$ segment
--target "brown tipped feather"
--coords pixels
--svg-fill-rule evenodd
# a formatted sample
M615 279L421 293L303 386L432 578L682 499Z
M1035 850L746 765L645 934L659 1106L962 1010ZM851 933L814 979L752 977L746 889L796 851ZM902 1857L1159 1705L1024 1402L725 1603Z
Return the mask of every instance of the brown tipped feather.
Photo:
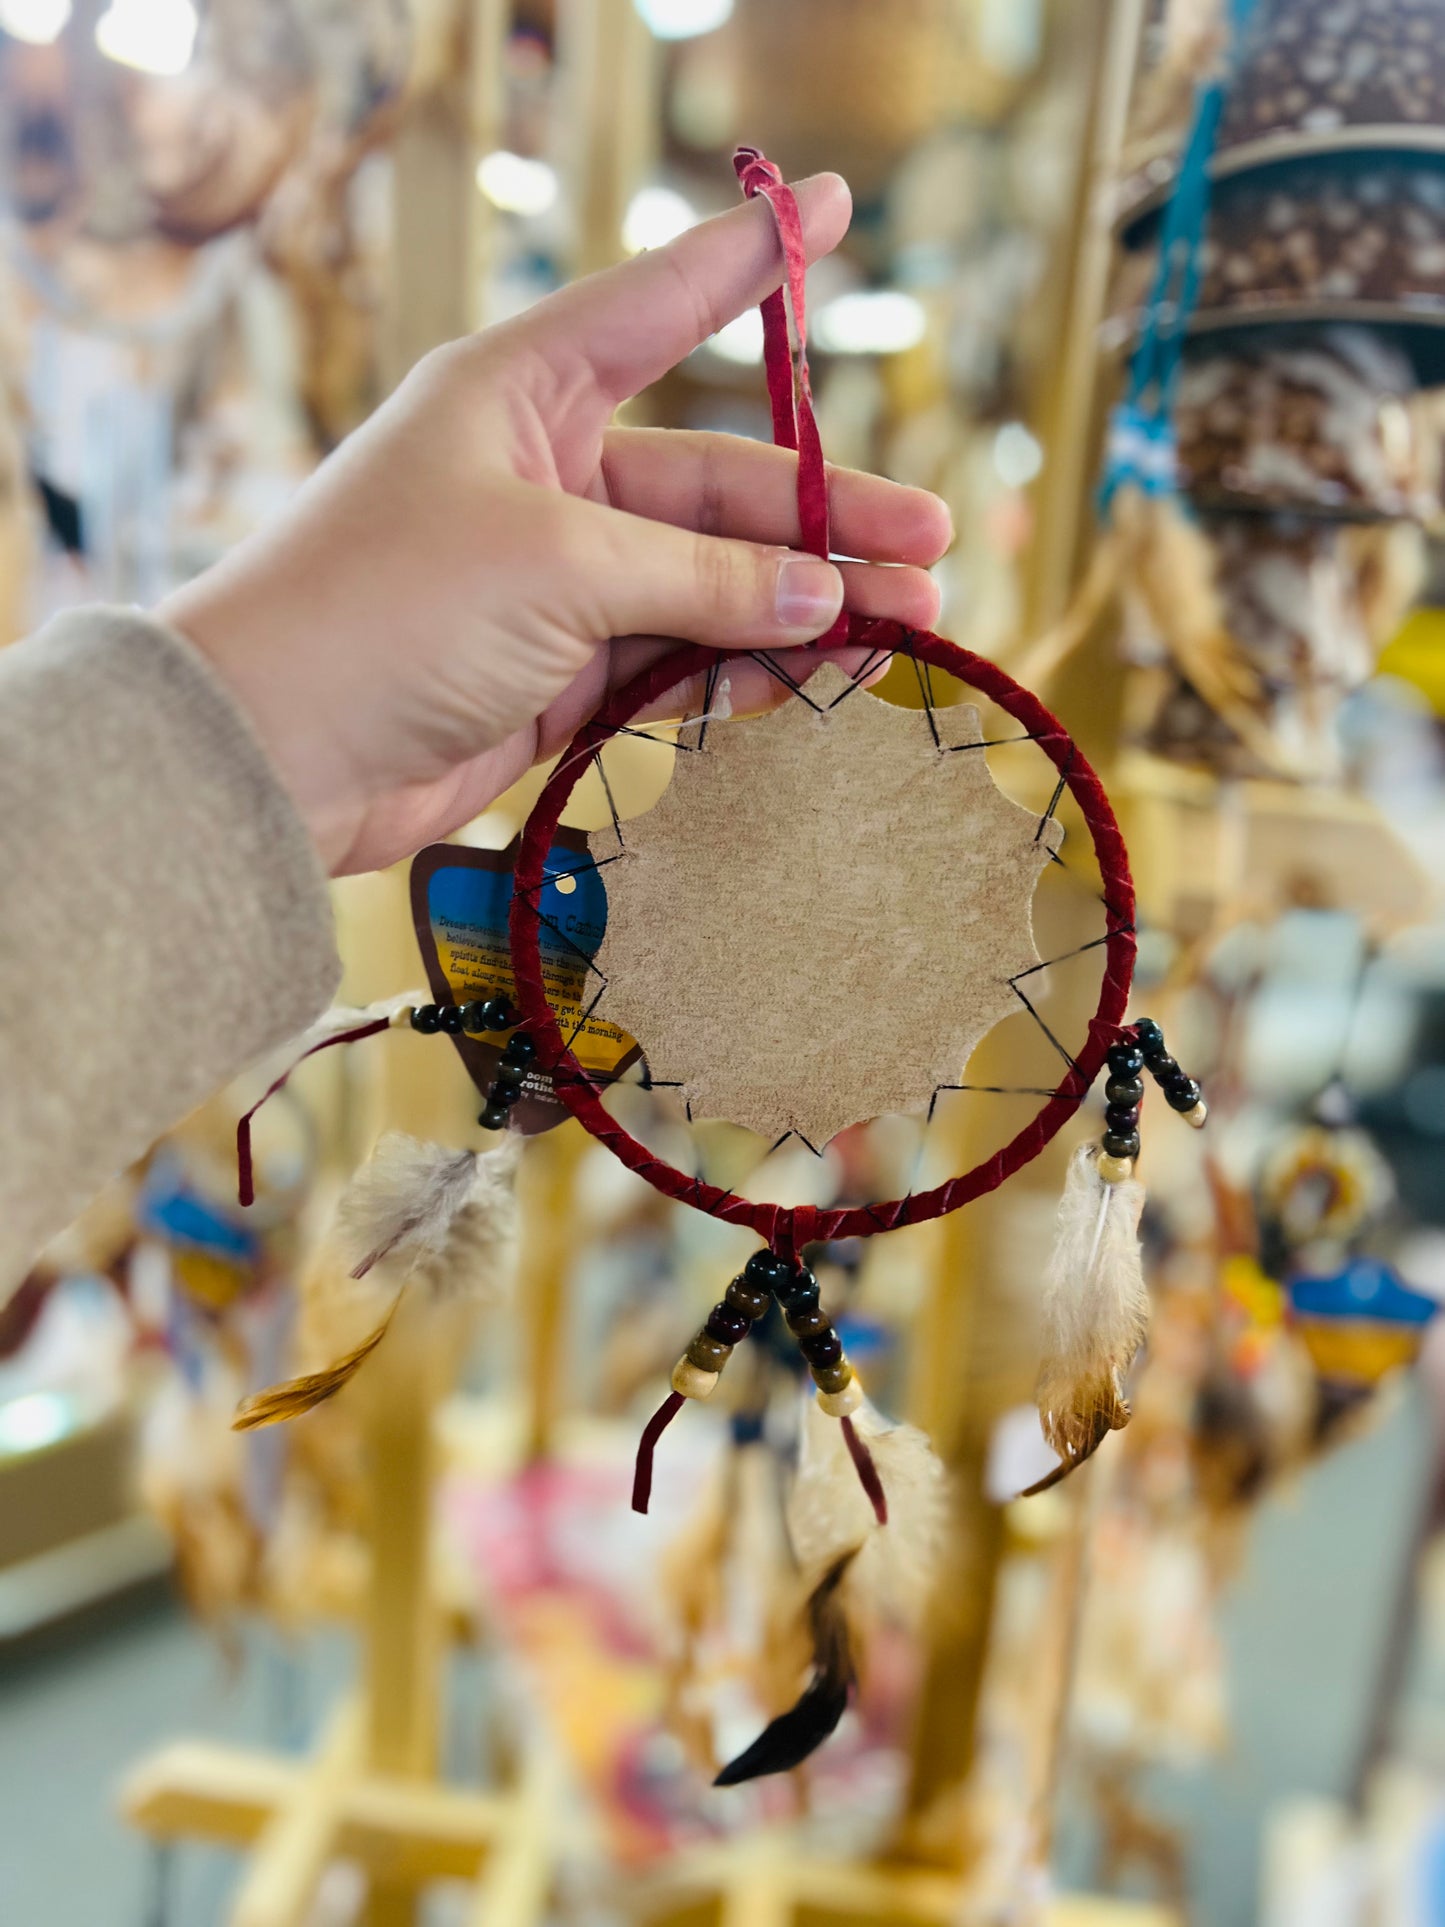
M1036 1496L1059 1485L1093 1455L1111 1431L1124 1429L1131 1417L1131 1408L1113 1385L1109 1395L1087 1409L1078 1409L1058 1416L1056 1423L1046 1427L1047 1442L1060 1456L1060 1464L1020 1493L1021 1498Z
M301 1415L333 1397L347 1385L387 1335L396 1307L394 1303L380 1325L356 1347L323 1369L299 1376L251 1396L241 1403L232 1421L233 1430L249 1431L285 1421Z

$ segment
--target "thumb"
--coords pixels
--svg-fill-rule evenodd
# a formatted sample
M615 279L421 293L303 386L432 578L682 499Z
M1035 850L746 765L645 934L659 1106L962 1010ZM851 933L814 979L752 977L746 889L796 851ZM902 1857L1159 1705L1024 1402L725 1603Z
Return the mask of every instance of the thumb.
M574 608L587 633L597 636L644 634L667 636L728 649L778 648L805 643L825 634L842 610L845 583L837 566L807 554L698 533L574 499L576 527L566 550L577 564Z

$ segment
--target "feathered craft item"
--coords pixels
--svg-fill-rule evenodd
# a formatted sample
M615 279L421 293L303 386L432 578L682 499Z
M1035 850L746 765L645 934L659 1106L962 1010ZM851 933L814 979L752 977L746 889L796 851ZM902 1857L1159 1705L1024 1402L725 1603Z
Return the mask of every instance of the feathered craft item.
M849 1435L810 1398L805 1409L799 1470L787 1507L789 1534L803 1575L815 1575L804 1612L811 1651L811 1676L802 1696L717 1776L715 1785L728 1786L797 1767L832 1734L842 1717L856 1678L856 1629L861 1619L876 1615L914 1628L920 1623L933 1587L946 1539L948 1519L946 1475L926 1436L914 1426L889 1424L865 1399L848 1421L867 1451L870 1472L886 1502L881 1509L860 1476Z
M1198 1085L1168 1053L1160 1026L1141 1018L1107 1054L1106 1129L1101 1141L1078 1146L1071 1158L1044 1287L1045 1350L1036 1392L1045 1438L1062 1463L1028 1492L1047 1490L1093 1454L1110 1431L1124 1428L1131 1418L1122 1383L1147 1331L1149 1305L1138 1230L1146 1194L1133 1174L1140 1149L1139 1108L1144 1092L1142 1073L1147 1068L1170 1107L1199 1129L1209 1116Z
M353 1281L367 1280L391 1294L381 1319L361 1342L322 1368L259 1393L243 1403L233 1422L237 1429L248 1430L300 1415L343 1389L382 1342L405 1292L416 1286L437 1300L454 1296L486 1301L500 1295L510 1279L516 1242L515 1178L520 1156L520 1138L508 1132L494 1151L456 1151L391 1132L380 1140L369 1162L354 1176L341 1199L329 1244Z
M1148 1298L1143 1276L1138 1230L1144 1199L1144 1186L1131 1177L1109 1183L1099 1172L1101 1153L1098 1143L1086 1143L1073 1152L1058 1215L1056 1239L1045 1276L1044 1299L1045 1351L1036 1393L1045 1439L1063 1463L1040 1484L1047 1487L1093 1454L1109 1431L1124 1428L1131 1414L1123 1393L1123 1378L1145 1337L1148 1319Z

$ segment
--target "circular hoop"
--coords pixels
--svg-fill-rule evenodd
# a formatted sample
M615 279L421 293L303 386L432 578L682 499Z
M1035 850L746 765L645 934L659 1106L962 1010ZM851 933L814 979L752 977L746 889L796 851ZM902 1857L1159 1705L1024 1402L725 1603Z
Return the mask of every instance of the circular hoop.
M1124 842L1103 785L1057 719L1041 702L997 665L931 633L914 632L895 622L865 620L850 618L848 644L874 652L902 653L949 673L998 704L1051 759L1087 823L1100 869L1107 922L1103 983L1084 1046L1039 1114L1005 1146L973 1169L928 1191L872 1206L787 1207L750 1201L669 1165L639 1142L604 1109L598 1089L569 1049L545 993L540 955L541 899L545 863L564 808L593 756L646 707L690 679L703 677L726 658L707 648L689 645L669 654L622 689L577 733L546 783L524 827L515 870L509 934L521 1019L537 1043L540 1065L556 1074L557 1095L588 1132L658 1190L730 1223L747 1225L774 1249L795 1253L805 1243L872 1234L941 1216L992 1190L1039 1153L1063 1126L1102 1068L1108 1047L1118 1039L1130 989L1135 954L1134 893Z

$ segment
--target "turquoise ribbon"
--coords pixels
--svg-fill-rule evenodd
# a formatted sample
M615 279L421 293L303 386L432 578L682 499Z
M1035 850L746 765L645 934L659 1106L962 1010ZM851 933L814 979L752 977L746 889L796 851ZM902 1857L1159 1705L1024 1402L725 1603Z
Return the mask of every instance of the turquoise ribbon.
M1112 413L1107 435L1099 508L1106 517L1119 487L1129 484L1150 495L1173 494L1177 488L1177 454L1173 418L1184 340L1198 299L1201 247L1207 225L1211 194L1210 170L1226 93L1227 77L1222 76L1197 89L1192 124L1174 187L1163 217L1158 264L1133 358L1125 398ZM1231 57L1238 47L1256 0L1230 0Z

